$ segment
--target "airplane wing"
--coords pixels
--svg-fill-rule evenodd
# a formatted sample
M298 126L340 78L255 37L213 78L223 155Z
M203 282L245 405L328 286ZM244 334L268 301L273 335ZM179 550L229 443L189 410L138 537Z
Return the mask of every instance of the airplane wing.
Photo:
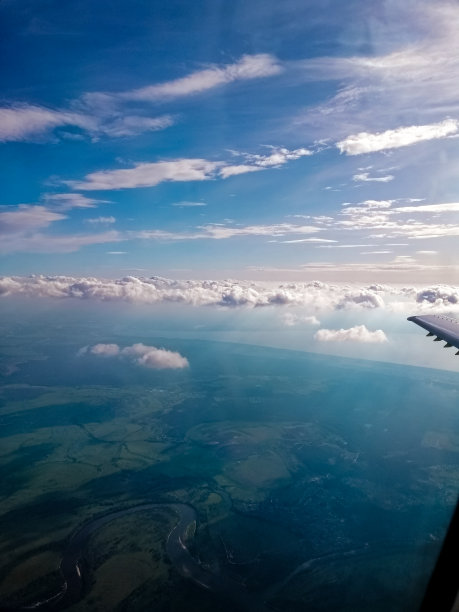
M459 320L454 319L443 315L421 315L408 317L408 321L411 321L428 331L427 337L436 336L433 341L446 341L444 348L454 347L459 349ZM459 355L459 350L454 354Z

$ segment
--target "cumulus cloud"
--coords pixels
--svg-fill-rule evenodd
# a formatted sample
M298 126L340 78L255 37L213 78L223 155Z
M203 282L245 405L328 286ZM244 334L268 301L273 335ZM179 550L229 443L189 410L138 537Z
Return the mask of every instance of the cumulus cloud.
M190 366L187 359L177 352L170 351L163 348L157 348L152 346L148 346L141 343L137 343L129 347L122 349L121 354L134 359L137 364L152 369L182 369Z
M373 331L368 330L365 325L359 325L348 329L330 330L332 329L319 329L314 335L314 339L319 342L349 342L372 343L383 343L388 341L387 337L383 330L380 329Z
M385 304L383 298L379 292L369 289L362 288L360 289L354 289L345 291L343 295L337 300L335 307L337 309L343 309L356 308L354 307L369 309L384 308Z
M97 344L91 347L83 347L78 353L79 357L89 353L101 357L117 357L126 358L137 365L156 370L173 369L182 369L190 366L188 360L179 353L161 348L145 345L141 343L137 343L121 349L118 344Z
M337 148L343 153L350 155L357 155L408 146L423 141L442 138L457 133L459 126L459 121L452 119L446 119L438 123L423 125L415 125L407 127L402 127L378 133L361 132L350 136L336 143Z
M282 315L281 319L284 324L288 327L292 327L302 323L309 325L320 325L320 322L315 315L301 315L291 312L287 312Z
M116 344L96 344L89 349L89 352L95 355L108 357L117 356L120 352L120 347Z
M419 304L429 304L435 306L444 306L459 305L459 287L440 285L422 289L416 293L416 302Z

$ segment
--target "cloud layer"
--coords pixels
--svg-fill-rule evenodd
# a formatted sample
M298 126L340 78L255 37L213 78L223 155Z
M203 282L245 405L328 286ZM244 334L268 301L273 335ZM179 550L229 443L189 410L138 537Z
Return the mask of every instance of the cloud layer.
M230 308L243 307L252 308L272 306L287 307L305 307L304 317L311 317L319 312L351 310L387 310L401 312L459 312L459 287L440 285L421 288L411 287L395 287L387 285L369 285L358 287L354 285L332 284L315 281L307 283L259 284L246 281L173 280L160 277L140 278L130 276L116 280L108 280L93 278L77 278L62 276L39 276L21 277L0 277L0 297L13 297L96 300L101 302L108 301L123 301L142 304L177 303L193 306L224 307ZM304 321L315 324L314 318Z

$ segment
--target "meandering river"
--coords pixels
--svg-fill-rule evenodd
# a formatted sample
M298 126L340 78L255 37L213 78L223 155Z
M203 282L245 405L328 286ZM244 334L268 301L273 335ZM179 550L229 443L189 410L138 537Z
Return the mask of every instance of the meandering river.
M192 506L181 503L149 503L115 511L97 518L83 525L70 539L65 549L60 565L60 570L63 577L63 585L59 591L42 600L14 609L18 610L38 610L42 612L61 610L75 604L83 595L83 583L84 579L82 562L85 547L91 535L109 522L130 514L161 508L170 508L178 515L179 521L170 532L167 539L166 550L170 561L182 576L191 580L201 587L216 593L235 602L240 608L252 611L266 611L264 604L247 593L241 585L226 577L209 572L191 554L186 544L188 528L193 522L197 522L197 514ZM13 610L13 608L2 608L2 610Z

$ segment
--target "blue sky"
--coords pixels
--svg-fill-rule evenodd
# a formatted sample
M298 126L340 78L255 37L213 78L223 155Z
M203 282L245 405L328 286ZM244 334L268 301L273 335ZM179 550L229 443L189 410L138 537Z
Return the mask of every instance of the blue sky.
M200 323L188 308L189 333L206 334L211 309L225 330L232 324L239 340L342 354L356 354L370 358L424 364L433 360L419 357L423 337L404 318L416 312L458 313L459 188L457 183L459 120L459 8L455 2L392 1L264 1L200 2L5 0L0 5L0 51L3 58L0 115L1 196L0 221L0 295L36 298L132 303L158 313L197 306ZM453 367L449 355L436 351L437 367Z
M0 109L2 273L7 274L89 274L112 277L135 272L182 278L308 279L455 282L458 239L457 151L459 88L457 84L459 8L452 2L306 2L91 2L21 1L7 0L1 4L2 101Z

